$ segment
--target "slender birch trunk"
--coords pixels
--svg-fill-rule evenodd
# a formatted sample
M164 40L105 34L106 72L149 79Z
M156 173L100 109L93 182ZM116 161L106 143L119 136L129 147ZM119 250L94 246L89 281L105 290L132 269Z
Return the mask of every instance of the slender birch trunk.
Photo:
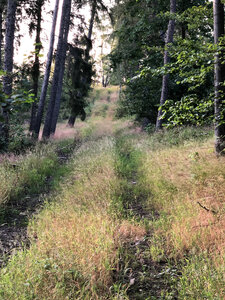
M225 146L225 103L224 105L225 97L225 89L224 85L225 77L225 66L224 62L225 56L224 50L219 50L215 55L215 66L214 77L215 97L214 103L215 113L215 150L217 155L225 154L224 152ZM215 44L218 44L220 38L224 37L224 5L221 0L214 0L213 3L214 27L214 40Z
M168 95L168 88L169 80L169 76L168 74L163 76L162 84L162 88L160 102L160 107L158 113L156 125L156 130L158 130L162 129L162 126L163 120L161 119L162 115L162 110L161 108L167 99ZM164 65L168 64L170 61L169 53L168 51L169 43L170 45L173 41L174 31L175 25L175 21L174 19L170 19L169 21L166 38L165 42L164 61ZM175 14L176 12L176 0L170 0L170 12L171 14Z
M40 130L42 120L44 111L44 109L46 98L48 86L52 62L54 45L55 37L55 32L57 20L59 4L59 0L56 0L55 5L53 17L52 30L51 28L50 42L45 72L44 79L42 86L41 94L40 96L37 113L35 123L33 135L34 138L38 138Z

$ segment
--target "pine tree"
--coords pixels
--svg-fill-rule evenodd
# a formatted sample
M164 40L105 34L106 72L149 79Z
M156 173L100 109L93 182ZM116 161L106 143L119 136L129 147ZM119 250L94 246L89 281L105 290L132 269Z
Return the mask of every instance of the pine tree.
M45 103L47 92L50 74L52 61L53 55L53 50L55 38L55 32L57 20L59 5L59 0L56 0L55 5L53 17L52 27L50 37L50 42L47 60L44 78L40 97L38 107L35 123L33 135L33 137L38 138L40 130L42 120L43 116Z
M56 55L55 66L52 83L50 99L46 115L42 138L49 138L52 132L54 134L54 130L55 126L58 116L58 112L60 104L64 71L65 67L65 62L67 46L67 41L69 29L70 21L71 4L71 0L64 0L63 3L61 21L60 26L60 30L58 42Z

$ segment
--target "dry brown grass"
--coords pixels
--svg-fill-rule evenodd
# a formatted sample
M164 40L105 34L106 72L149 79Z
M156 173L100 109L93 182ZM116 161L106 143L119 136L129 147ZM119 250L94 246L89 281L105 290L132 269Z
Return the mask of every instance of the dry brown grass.
M163 150L159 152L149 152L147 158L147 177L146 181L155 196L150 200L157 209L164 211L169 215L169 221L165 219L165 226L158 229L157 234L165 236L165 241L167 252L170 253L175 251L177 256L181 256L190 251L205 252L214 253L215 257L225 254L225 208L224 204L225 190L225 170L224 168L225 158L217 158L213 152L213 141L208 141L203 144L193 143L189 145L178 148L174 148Z
M131 222L124 220L118 227L115 233L116 235L116 239L119 239L122 243L131 242L136 242L143 239L146 235L146 233L147 233L145 228L139 224L132 224Z

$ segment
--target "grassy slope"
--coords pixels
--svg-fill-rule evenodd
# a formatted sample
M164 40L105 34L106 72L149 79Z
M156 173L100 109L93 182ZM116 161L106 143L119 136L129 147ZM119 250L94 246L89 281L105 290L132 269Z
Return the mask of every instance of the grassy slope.
M116 95L113 89L109 92L99 90L98 95L101 100L94 103L92 117L85 123L77 123L76 135L82 142L81 147L75 150L73 155L67 166L68 173L52 195L41 213L30 222L29 231L32 242L31 247L16 254L1 272L0 285L0 299L175 299L221 299L225 298L224 283L224 247L225 243L224 194L225 179L224 158L217 159L213 152L213 142L210 131L190 128L152 135L148 135L130 126L128 121L112 120ZM154 272L148 268L150 264L156 266Z

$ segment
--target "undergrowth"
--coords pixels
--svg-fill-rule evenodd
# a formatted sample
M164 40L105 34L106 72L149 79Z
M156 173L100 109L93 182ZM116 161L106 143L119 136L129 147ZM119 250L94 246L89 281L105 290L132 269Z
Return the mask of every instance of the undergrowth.
M22 201L22 197L28 193L38 193L44 185L45 180L54 172L58 165L58 159L53 145L40 146L39 144L33 152L29 152L25 155L17 156L11 156L8 160L7 158L1 163L0 168L0 204L4 204L10 201Z

